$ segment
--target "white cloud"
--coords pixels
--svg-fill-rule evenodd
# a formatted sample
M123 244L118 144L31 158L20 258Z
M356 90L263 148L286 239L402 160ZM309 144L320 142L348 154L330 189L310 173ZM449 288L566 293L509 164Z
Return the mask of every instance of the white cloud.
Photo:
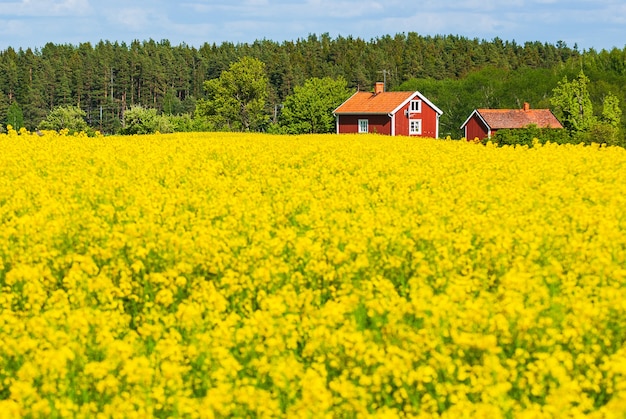
M92 9L88 0L55 0L51 1L41 0L21 0L23 1L0 2L0 14L7 16L24 16L37 17L48 16L52 17L65 16L83 16L91 13Z
M101 39L116 41L162 39L196 45L206 42L251 42L258 39L270 39L278 42L306 37L312 33L360 37L366 39L405 32L417 32L423 35L453 34L482 39L500 38L505 40L554 42L561 39L580 46L602 48L606 43L623 42L622 29L626 22L626 6L623 0L450 0L423 0L419 2L404 0L189 0L92 0L34 0L0 0L0 19L6 19L0 31L0 47L13 44L38 46L47 42L90 41Z
M247 0L242 2L223 4L210 4L195 2L182 3L181 8L204 14L209 18L221 13L232 16L235 21L249 17L253 20L266 19L274 19L274 25L283 25L293 21L309 22L313 19L323 17L341 19L349 19L357 17L366 17L372 14L384 12L386 7L378 1L357 2L353 1L311 0L296 3L292 2L283 3L271 2L267 0Z
M270 3L266 0L246 0L241 3L246 7L266 7L270 6Z
M12 20L0 20L0 33L3 37L18 34L30 33L29 27L23 21L11 19Z
M119 25L130 31L136 32L148 27L151 24L150 13L143 9L137 8L123 8L107 14L107 20L114 25Z

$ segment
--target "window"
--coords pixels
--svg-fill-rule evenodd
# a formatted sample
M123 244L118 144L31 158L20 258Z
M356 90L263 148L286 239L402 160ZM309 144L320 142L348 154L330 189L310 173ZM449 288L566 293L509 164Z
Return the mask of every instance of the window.
M412 100L410 103L410 112L415 113L421 113L422 101L420 100Z
M412 135L421 135L422 133L422 120L420 119L411 119L409 122L409 134Z
M368 133L368 120L366 119L359 119L358 122L358 132L361 133Z

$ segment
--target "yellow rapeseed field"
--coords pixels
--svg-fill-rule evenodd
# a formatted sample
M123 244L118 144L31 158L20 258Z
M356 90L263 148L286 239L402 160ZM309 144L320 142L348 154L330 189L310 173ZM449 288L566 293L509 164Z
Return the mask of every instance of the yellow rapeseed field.
M500 148L457 141L358 135L276 136L257 134L204 133L91 138L46 132L41 136L12 130L0 138L0 418L145 418L291 417L296 418L428 417L461 418L625 417L626 398L626 150L617 147L560 145Z

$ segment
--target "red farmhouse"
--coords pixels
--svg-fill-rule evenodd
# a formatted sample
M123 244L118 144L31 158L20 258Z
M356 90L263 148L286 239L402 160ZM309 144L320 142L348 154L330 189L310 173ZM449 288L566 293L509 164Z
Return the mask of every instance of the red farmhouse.
M439 138L439 118L443 112L417 91L413 92L384 92L384 83L378 82L373 92L357 92L348 99L333 112L336 118L336 127L337 133L376 133L393 136L398 135Z
M486 138L490 138L496 133L498 129L517 129L535 125L539 128L563 128L559 121L549 109L535 109L531 110L528 103L524 103L523 109L475 109L461 127L464 132L464 137L469 140L477 138L481 140Z

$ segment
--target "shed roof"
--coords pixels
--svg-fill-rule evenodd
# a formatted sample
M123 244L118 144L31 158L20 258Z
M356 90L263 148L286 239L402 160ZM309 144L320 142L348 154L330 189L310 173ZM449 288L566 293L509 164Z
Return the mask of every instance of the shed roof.
M396 112L405 104L417 96L421 100L425 102L439 113L443 113L438 108L418 92L409 92L405 91L397 92L383 92L377 93L361 91L355 93L334 111L335 114L392 114Z
M530 109L527 107L524 109L476 109L465 122L462 126L463 128L475 113L485 122L490 129L508 129L523 128L531 125L535 125L540 128L562 128L562 125L549 109Z

